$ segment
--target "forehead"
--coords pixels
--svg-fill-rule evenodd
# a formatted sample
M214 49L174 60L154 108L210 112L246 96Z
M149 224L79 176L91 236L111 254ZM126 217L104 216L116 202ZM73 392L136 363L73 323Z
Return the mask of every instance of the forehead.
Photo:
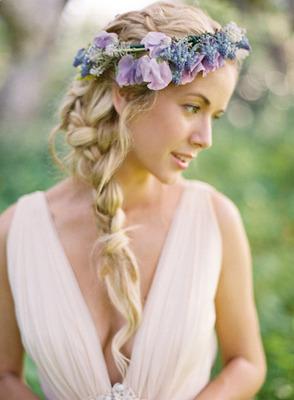
M238 77L237 67L232 63L227 63L223 66L215 71L209 73L204 77L198 75L192 82L182 85L170 85L162 95L173 96L180 99L182 98L193 97L193 93L199 93L208 98L213 106L218 106L221 108L227 105L234 90Z

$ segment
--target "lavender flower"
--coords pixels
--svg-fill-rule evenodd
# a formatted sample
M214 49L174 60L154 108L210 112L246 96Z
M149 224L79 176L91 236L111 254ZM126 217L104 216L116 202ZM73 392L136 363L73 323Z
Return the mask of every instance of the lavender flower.
M234 59L236 46L230 41L228 36L223 32L216 32L215 36L217 43L217 49L220 54L224 58Z
M93 40L95 46L100 49L105 49L109 46L113 46L117 45L119 41L116 33L109 33L105 31L102 31L94 38L94 42Z
M141 41L140 43L144 45L146 50L149 50L149 56L152 57L157 57L162 51L163 50L169 46L171 42L171 38L160 32L149 32Z
M215 71L218 68L222 67L224 64L224 58L219 52L219 44L216 37L212 36L208 33L205 38L201 44L200 51L204 56L202 63L204 67L203 76L206 76L207 73Z

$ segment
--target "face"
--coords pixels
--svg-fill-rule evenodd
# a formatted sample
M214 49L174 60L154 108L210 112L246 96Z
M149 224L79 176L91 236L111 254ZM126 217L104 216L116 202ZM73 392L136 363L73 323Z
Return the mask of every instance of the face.
M235 66L227 63L224 67L210 73L205 77L198 76L190 83L178 86L172 85L158 92L158 96L153 107L149 110L141 113L134 118L129 125L133 142L133 147L125 161L125 166L141 179L151 174L164 183L172 184L181 176L181 172L188 167L191 160L197 156L200 151L207 149L212 145L212 124L213 120L222 116L226 109L237 81L237 70Z

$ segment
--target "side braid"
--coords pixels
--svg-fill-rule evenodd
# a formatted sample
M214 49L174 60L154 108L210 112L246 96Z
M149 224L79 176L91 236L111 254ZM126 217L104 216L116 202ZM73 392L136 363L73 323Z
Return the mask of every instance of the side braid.
M93 207L96 218L98 237L93 246L90 256L91 267L96 268L98 279L104 280L109 298L115 307L128 322L114 336L112 344L112 352L118 368L123 376L126 374L127 363L130 360L121 353L120 349L136 330L140 324L142 312L139 269L136 258L129 246L129 238L126 232L139 228L138 224L125 228L125 214L122 208L123 196L120 186L113 178L114 174L122 163L131 147L130 135L126 123L139 112L147 108L155 94L149 94L149 102L139 103L138 95L132 97L129 93L129 101L119 119L112 103L110 85L105 81L98 84L92 81L85 82L77 81L69 90L60 111L61 122L52 131L50 137L50 146L54 159L58 159L62 166L66 165L69 172L74 176L90 184L93 189ZM57 132L61 130L65 131L65 140L72 150L62 161L58 158L54 144ZM99 255L99 266L95 265Z

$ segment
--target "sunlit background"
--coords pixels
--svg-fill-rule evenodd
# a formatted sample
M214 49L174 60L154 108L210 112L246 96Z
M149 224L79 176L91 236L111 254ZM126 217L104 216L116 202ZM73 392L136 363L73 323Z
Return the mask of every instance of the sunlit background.
M294 63L294 2L290 0L203 0L192 4L199 4L223 24L233 20L246 27L253 50L243 67L238 86L225 117L214 124L213 145L207 152L202 152L184 175L188 178L200 179L209 182L232 199L240 210L250 243L253 257L254 288L268 364L268 374L266 383L255 399L261 400L284 399L294 399L294 281L292 273L294 240ZM58 121L56 111L64 93L76 72L72 66L72 61L77 49L88 44L94 34L116 15L132 9L141 9L151 1L45 0L32 0L19 3L15 0L1 1L0 9L0 212L23 194L38 190L46 190L62 177L53 166L48 154L47 139L49 131ZM26 358L26 373L27 381L42 399L35 369L31 360ZM216 375L220 368L219 359L212 373Z
M147 0L133 0L115 1L113 0L104 2L102 7L100 2L96 0L86 0L81 2L80 0L71 0L65 7L62 18L68 25L75 26L79 26L90 23L96 25L100 25L102 26L117 15L126 12L130 10L134 10L142 8L151 2Z

